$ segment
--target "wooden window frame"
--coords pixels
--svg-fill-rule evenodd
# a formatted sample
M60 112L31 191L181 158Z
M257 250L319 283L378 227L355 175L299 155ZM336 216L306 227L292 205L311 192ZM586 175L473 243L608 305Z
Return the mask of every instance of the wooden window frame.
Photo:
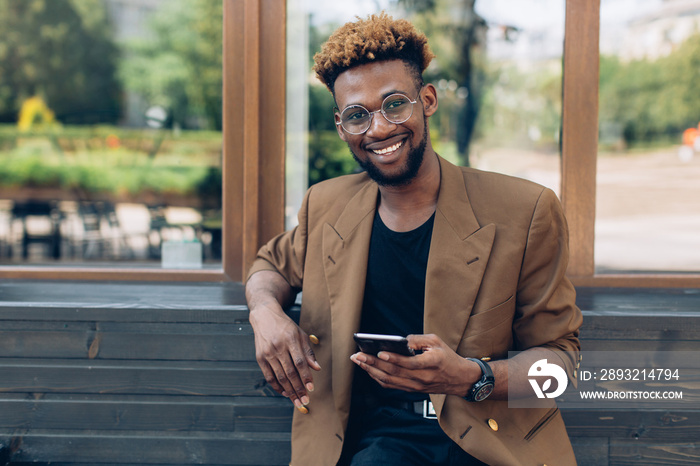
M626 287L677 287L700 288L700 273L680 273L596 274L594 258L598 118L600 0L567 0L566 5L562 116L562 150L561 185L562 201L570 231L570 259L568 274L575 286Z
M260 244L284 229L285 139L286 0L222 0L224 5L223 82L223 181L222 266L220 270L175 270L155 269L6 266L0 267L0 278L97 280L202 281L242 281ZM681 287L700 288L700 273L636 274L596 274L594 260L598 112L600 0L566 0L562 111L562 144L561 185L562 201L569 224L571 253L568 274L576 286L624 287Z

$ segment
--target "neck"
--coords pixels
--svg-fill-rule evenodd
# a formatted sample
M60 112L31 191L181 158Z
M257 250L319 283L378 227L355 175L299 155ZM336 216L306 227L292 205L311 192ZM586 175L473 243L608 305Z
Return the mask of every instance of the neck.
M398 187L380 186L379 214L387 227L395 231L409 231L418 227L428 220L435 210L437 202L441 176L439 162L436 153L431 150L426 152L423 162L417 176L407 185Z

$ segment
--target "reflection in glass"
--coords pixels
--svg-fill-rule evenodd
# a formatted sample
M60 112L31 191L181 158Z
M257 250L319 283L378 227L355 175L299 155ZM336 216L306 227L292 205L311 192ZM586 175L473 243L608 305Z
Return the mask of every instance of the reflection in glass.
M697 137L700 120L700 95L697 91L698 63L700 59L700 2L683 0L604 0L601 4L599 140L596 227L596 267L599 272L624 271L699 271L700 267L700 142Z
M333 114L334 101L329 92L311 73L313 55L336 28L345 22L385 10L394 17L409 19L428 36L432 50L437 56L425 73L425 80L437 86L439 100L438 112L431 118L431 138L437 153L456 163L527 178L559 191L559 139L561 115L561 87L564 26L564 0L533 0L518 2L499 0L437 0L428 2L408 0L363 1L330 3L319 0L288 0L289 22L303 16L308 24L308 42L305 47L288 48L288 62L304 62L306 67L302 74L297 71L293 76L304 76L303 87L288 90L295 100L294 109L298 108L302 88L308 100L303 107L308 115L298 112L293 116L288 113L287 122L307 133L308 184L358 170L357 166L344 143L337 136ZM298 127L301 118L307 118L305 127ZM297 212L290 204L289 210Z
M133 265L160 266L162 246L166 241L194 243L201 248L205 264L220 264L221 212L221 62L222 10L221 0L33 0L7 0L0 2L0 158L0 264Z

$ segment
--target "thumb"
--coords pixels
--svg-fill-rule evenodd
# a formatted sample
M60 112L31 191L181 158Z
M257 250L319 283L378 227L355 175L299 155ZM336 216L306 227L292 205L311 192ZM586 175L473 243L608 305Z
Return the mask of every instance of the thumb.
M419 350L424 351L439 344L439 338L434 335L416 334L407 336L409 346L415 350Z

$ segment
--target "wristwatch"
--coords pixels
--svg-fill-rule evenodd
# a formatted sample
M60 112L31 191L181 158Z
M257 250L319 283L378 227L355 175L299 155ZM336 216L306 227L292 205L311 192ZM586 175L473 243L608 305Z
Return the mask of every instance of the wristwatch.
M495 379L492 371L488 364L476 358L465 358L476 363L481 367L482 373L482 377L472 386L467 394L464 398L468 401L475 402L483 401L493 392Z

